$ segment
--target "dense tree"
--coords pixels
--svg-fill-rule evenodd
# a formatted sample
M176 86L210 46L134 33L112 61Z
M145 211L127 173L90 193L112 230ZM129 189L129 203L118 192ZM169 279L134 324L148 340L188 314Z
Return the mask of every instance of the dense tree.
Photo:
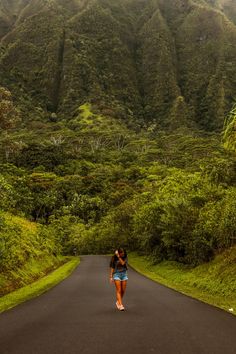
M226 119L223 134L223 140L225 148L231 150L236 151L236 106L235 106L230 113Z
M19 120L19 113L13 103L12 95L11 94L8 90L2 87L0 87L0 129L4 130L8 130L14 128Z

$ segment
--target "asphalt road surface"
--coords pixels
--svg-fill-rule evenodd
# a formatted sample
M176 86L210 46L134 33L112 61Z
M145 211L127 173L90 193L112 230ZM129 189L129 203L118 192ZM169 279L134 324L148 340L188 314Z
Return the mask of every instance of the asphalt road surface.
M130 269L127 290L124 301L126 309L123 313L115 308L115 293L114 284L110 285L108 276L109 272L109 258L104 256L82 256L80 264L69 277L49 291L12 309L0 314L0 354L109 354L146 354L150 353L169 354L236 354L236 317L223 311L183 295L158 284Z

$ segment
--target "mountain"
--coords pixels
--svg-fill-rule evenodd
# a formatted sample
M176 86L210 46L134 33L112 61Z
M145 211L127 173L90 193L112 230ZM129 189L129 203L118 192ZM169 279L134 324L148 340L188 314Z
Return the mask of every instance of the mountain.
M225 115L230 110L235 100L236 84L236 27L233 22L234 1L165 0L5 0L1 0L0 11L0 34L1 38L0 59L0 84L9 89L12 93L22 114L24 124L32 120L50 120L52 116L58 120L71 119L80 105L90 102L96 110L103 114L122 119L128 122L132 119L141 124L156 124L159 128L174 129L179 126L196 127L207 130L221 130Z

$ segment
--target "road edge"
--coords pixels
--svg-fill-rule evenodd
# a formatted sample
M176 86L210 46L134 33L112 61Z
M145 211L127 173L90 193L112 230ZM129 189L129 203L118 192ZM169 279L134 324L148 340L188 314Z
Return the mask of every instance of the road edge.
M169 279L163 278L157 274L153 271L143 267L139 265L136 265L135 262L132 262L132 255L129 255L129 263L131 268L140 274L153 281L172 290L176 291L186 296L191 298L202 302L211 306L213 306L230 314L236 317L236 313L234 312L229 311L227 307L225 305L221 305L218 298L209 293L194 289L185 286L181 287L179 285L171 283L172 282L167 280ZM150 269L150 265L147 260L146 264Z
M55 270L45 276L30 284L20 288L10 293L5 295L0 298L0 314L18 305L19 304L38 296L49 290L55 286L68 277L79 264L81 259L78 257L71 257L71 259L67 262L62 265Z

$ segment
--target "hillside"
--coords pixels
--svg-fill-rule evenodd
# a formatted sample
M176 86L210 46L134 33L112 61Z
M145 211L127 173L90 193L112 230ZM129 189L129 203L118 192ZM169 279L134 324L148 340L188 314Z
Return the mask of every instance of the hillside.
M72 117L76 109L86 102L91 102L98 111L128 122L133 119L139 124L155 124L166 129L172 129L173 116L178 107L186 112L187 120L183 119L176 125L202 128L206 130L218 130L222 129L225 114L230 110L235 99L236 83L236 28L215 5L211 6L202 1L180 0L176 1L166 0L108 0L69 1L51 0L3 0L0 10L0 34L2 38L0 57L0 76L1 84L12 92L23 114L25 124L32 120L50 120L51 114L59 120Z
M57 248L54 239L49 237L45 239L43 226L30 222L24 218L0 211L0 216L0 297L16 289L32 282L58 267L63 263L67 261L67 259L55 254Z

